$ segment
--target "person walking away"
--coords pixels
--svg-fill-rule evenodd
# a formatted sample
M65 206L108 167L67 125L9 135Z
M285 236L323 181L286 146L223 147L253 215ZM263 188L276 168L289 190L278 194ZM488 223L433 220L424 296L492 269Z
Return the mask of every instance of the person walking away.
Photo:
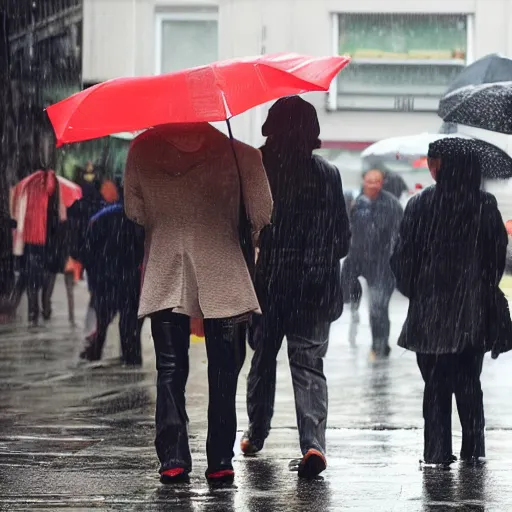
M350 222L352 233L351 247L347 258L344 262L342 271L344 283L355 283L358 277L363 277L367 281L369 297L370 321L372 336L372 358L386 357L390 354L389 337L390 332L389 303L395 287L395 280L391 270L389 260L403 214L403 210L398 200L383 189L384 176L380 170L372 170L365 173L362 193L357 199L351 211Z
M29 323L33 326L37 326L40 312L39 296L41 292L42 304L42 317L48 321L52 314L51 299L55 282L55 275L48 267L48 260L51 255L48 249L48 242L60 227L60 222L65 220L65 216L60 205L57 179L53 170L44 169L28 181L24 180L16 186L13 196L13 207L14 217L17 223L17 235L15 239L14 251L16 255L23 256L19 279L16 284L12 303L16 308L19 304L23 291L27 289L29 316Z
M70 256L74 259L81 262L85 245L86 235L90 220L92 216L102 209L106 204L101 195L100 190L101 184L98 180L91 183L84 183L81 185L82 191L82 198L74 202L67 210L67 216L69 224L70 238Z
M144 230L126 217L122 201L102 209L91 218L86 236L85 247L82 256L91 292L91 304L96 313L96 331L86 339L86 344L80 355L81 360L96 361L101 359L108 329L115 316L119 312L119 331L121 346L121 363L135 367L142 365L141 336L142 319L138 320L137 314L139 305L141 275L140 271L144 252Z
M82 193L82 198L74 202L67 210L70 237L69 241L70 247L70 257L74 260L78 262L83 266L83 262L85 247L86 235L90 219L107 204L101 194L101 183L99 179L94 179L95 174L91 172L86 174L91 177L91 181L83 179L81 183ZM88 325L96 323L96 315L92 303L92 296L87 311L85 325L88 336L95 333L96 329L95 325ZM89 321L94 319L94 322Z
M507 234L494 196L480 189L481 175L479 159L469 140L455 138L440 140L430 145L429 165L436 184L411 199L407 205L398 240L391 262L398 288L410 300L408 313L398 343L401 347L416 352L417 362L425 384L423 401L424 431L424 463L448 465L455 460L452 450L451 422L452 398L454 393L462 429L462 445L460 455L463 461L476 461L485 455L483 396L480 379L485 351L491 350L495 356L512 348L512 325L506 299L498 286L505 268Z
M313 154L313 150L320 147L320 129L316 112L313 106L299 97L289 97L277 101L270 110L262 131L267 140L262 148L263 162L268 175L275 204L271 225L262 231L255 277L255 283L264 315L255 321L253 343L255 349L247 385L247 404L249 427L241 442L242 452L249 455L260 451L270 431L274 408L276 385L276 360L285 335L288 343L288 354L293 382L301 451L303 456L299 466L299 477L314 477L326 468L325 432L327 417L327 386L323 368L323 359L327 353L330 324L341 315L343 307L340 274L340 261L348 252L350 234L341 178L337 169L319 156Z
M209 392L206 478L211 482L232 482L234 477L232 462L237 425L235 400L238 377L245 355L245 334L248 314L261 311L240 243L239 226L242 188L243 201L255 235L271 220L272 198L259 151L240 142L231 140L207 123L180 125L166 125L149 130L138 136L130 147L125 176L125 207L128 217L146 228L146 241L143 280L139 316L150 315L157 363L156 449L160 462L161 482L168 483L183 480L193 468L188 440L185 392L189 366L190 318L204 318L208 371Z

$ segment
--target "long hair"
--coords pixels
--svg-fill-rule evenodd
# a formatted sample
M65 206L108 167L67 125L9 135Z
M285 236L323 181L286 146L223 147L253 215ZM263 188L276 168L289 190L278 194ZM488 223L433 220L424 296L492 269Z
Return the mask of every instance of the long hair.
M445 284L451 288L469 266L476 250L480 223L481 197L480 187L481 181L480 161L471 141L459 138L445 138L430 145L429 158L440 158L441 165L436 178L435 190L425 218L422 222L418 235L420 241L419 245L423 250L423 269L428 280L428 273L436 286Z

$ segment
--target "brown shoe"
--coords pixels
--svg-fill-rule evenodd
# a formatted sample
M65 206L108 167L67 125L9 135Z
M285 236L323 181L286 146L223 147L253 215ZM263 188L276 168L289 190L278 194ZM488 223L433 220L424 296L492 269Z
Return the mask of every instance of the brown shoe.
M299 464L298 473L299 478L312 479L316 477L326 469L327 465L326 459L324 455L319 451L314 449L310 449L304 456Z
M241 440L241 445L240 443L242 453L247 456L258 454L257 453L262 450L250 439L249 433L245 432Z

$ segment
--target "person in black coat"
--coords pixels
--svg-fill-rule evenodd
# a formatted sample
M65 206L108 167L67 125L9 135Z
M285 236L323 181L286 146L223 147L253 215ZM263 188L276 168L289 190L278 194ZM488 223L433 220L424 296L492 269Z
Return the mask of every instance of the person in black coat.
M313 106L299 97L289 97L277 101L270 110L262 131L267 140L261 150L274 200L272 225L263 230L260 237L259 254L255 274L255 286L264 315L255 321L253 342L255 351L248 380L247 403L249 418L249 429L242 440L242 449L247 455L261 450L270 430L275 398L276 374L276 359L284 337L287 337L289 358L294 389L300 441L303 458L299 466L299 477L313 477L325 469L325 434L327 414L327 387L323 369L323 359L327 352L330 324L342 315L343 304L340 274L340 260L348 251L350 234L341 178L337 169L322 158L313 154L314 149L320 147L319 135L320 130L316 112Z
M383 190L384 175L380 170L371 170L364 175L363 192L357 199L351 210L350 220L352 239L349 254L343 265L343 278L345 297L358 307L362 291L358 281L359 276L367 280L370 304L370 322L372 334L372 357L386 357L390 354L389 339L390 330L389 303L395 287L395 281L389 261L403 215L403 210L398 200L391 194Z
M483 400L480 377L485 352L492 350L495 356L512 348L512 325L506 299L498 286L504 271L507 245L507 235L495 198L490 194L480 190L481 174L478 156L467 139L441 139L430 145L429 165L436 184L409 200L391 264L400 291L410 300L408 314L399 339L399 345L416 353L418 366L425 382L423 409L425 424L424 462L431 464L447 464L456 459L452 452L451 425L452 395L455 394L463 433L461 455L463 461L485 457Z
M128 219L125 214L123 204L119 202L102 209L91 218L86 236L85 247L82 253L82 260L88 275L88 281L91 292L92 305L96 313L97 325L96 332L87 338L86 345L80 355L81 359L92 361L100 360L106 338L108 327L118 312L120 314L119 327L121 346L121 359L124 364L138 366L142 364L141 345L140 337L142 321L137 320L141 282L141 268L144 252L144 236L143 229Z
M83 263L82 259L85 243L86 234L90 219L96 213L106 205L100 193L101 181L95 181L90 183L86 182L82 182L82 198L74 202L67 210L67 214L69 230L69 251L72 258Z

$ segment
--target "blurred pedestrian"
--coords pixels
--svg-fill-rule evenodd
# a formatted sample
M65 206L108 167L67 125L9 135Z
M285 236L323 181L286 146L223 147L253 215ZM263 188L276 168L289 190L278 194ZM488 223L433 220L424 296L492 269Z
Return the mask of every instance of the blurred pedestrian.
M185 478L192 468L185 403L185 390L189 366L190 318L204 318L208 369L209 393L207 452L208 466L205 477L212 482L232 482L234 477L232 462L236 430L236 392L238 377L245 358L245 334L247 315L260 309L240 243L239 230L241 188L245 206L254 233L258 233L270 220L272 208L271 194L259 151L237 141L232 141L207 123L167 125L146 131L135 139L129 151L125 181L125 204L127 215L146 229L146 248L139 316L150 315L157 362L156 450L161 463L161 482L170 483Z
M29 323L33 326L37 326L40 313L39 294L41 294L42 315L45 320L49 320L52 313L51 299L56 277L53 267L53 261L56 256L55 251L54 239L58 236L65 218L65 210L60 202L58 181L53 170L45 169L36 173L34 178L24 180L15 187L12 206L14 217L17 223L17 233L15 238L14 253L21 257L21 262L20 274L13 293L12 304L15 310L18 306L23 292L27 289Z
M314 477L326 468L325 450L325 433L327 417L327 386L323 368L323 359L327 352L330 327L332 322L341 316L343 305L340 275L340 261L347 253L350 236L346 207L340 174L337 169L319 156L313 154L313 150L320 147L320 129L315 107L297 96L280 99L272 106L262 130L267 139L262 149L263 161L269 179L274 200L273 224L265 228L261 235L255 278L256 287L264 315L254 321L253 343L255 350L248 379L247 400L249 427L242 440L241 447L244 454L252 454L261 450L269 434L274 408L276 385L276 360L285 335L288 343L288 354L293 382L301 451L303 456L299 464L299 477Z
M430 464L448 464L453 462L451 427L452 395L455 394L462 431L461 459L473 461L485 456L483 398L480 379L485 351L492 350L495 356L512 348L512 325L506 299L498 286L505 267L507 235L495 198L490 194L480 190L481 174L478 156L466 139L446 138L429 145L429 166L436 183L409 201L401 227L398 242L391 261L398 288L410 301L408 314L399 339L399 345L416 353L418 366L425 383L423 410L425 424L424 462Z
M398 200L391 194L383 190L384 176L380 170L370 170L364 175L363 192L357 199L351 211L350 222L352 233L351 247L348 256L343 265L343 282L350 290L345 292L357 309L361 295L361 287L356 282L360 276L367 280L369 297L370 323L372 334L372 357L386 357L390 354L389 338L390 330L389 303L395 287L395 281L389 261L403 214L403 210Z
M115 316L119 313L119 330L121 346L121 363L138 367L142 364L141 343L140 338L142 323L137 316L140 295L141 271L144 248L144 233L142 229L126 217L122 201L102 208L91 218L87 232L82 260L88 276L88 282L91 293L91 304L96 314L96 328L94 333L87 337L85 346L80 355L81 360L96 361L101 359L108 328Z
M74 202L67 210L67 214L70 231L70 254L72 258L81 262L85 245L85 239L90 219L96 213L106 205L100 192L101 185L101 181L94 181L90 183L86 182L81 185L82 191L82 198Z

